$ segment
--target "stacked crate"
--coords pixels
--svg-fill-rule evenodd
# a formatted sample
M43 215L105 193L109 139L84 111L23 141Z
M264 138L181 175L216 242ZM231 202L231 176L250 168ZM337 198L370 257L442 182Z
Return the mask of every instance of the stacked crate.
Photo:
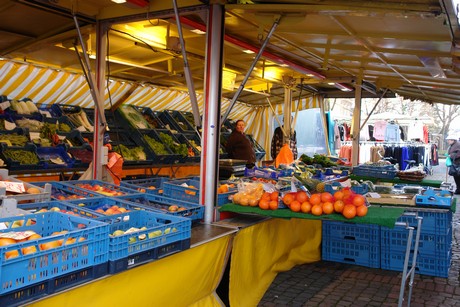
M451 246L452 242L452 212L449 210L433 210L425 209L415 211L419 217L423 217L421 229L418 252L415 269L418 274L442 277L448 277L452 254ZM397 227L392 229L385 227L381 227L381 268L391 270L402 271L404 262L408 233L405 228ZM402 216L398 221L405 222L414 227L418 224L415 216ZM410 255L413 256L413 248ZM415 234L413 240L415 243Z

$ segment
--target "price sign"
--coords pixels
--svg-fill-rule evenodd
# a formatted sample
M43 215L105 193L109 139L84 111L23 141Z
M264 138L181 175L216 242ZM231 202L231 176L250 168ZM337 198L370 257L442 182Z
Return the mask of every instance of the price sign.
M19 193L23 193L25 192L25 188L23 183L21 182L1 181L0 181L0 187L4 187L6 190L6 191Z

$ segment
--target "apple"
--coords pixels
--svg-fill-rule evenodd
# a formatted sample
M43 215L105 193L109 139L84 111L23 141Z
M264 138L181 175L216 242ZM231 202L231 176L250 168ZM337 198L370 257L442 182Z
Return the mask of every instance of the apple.
M116 230L112 233L112 237L113 235L114 237L123 235L126 233L122 230Z
M149 238L152 238L157 237L162 235L162 231L161 230L157 230L149 233Z

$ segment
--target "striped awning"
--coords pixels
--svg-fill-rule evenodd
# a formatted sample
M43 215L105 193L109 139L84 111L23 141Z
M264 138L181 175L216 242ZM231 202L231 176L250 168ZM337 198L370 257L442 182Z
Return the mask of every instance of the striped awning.
M0 60L0 95L4 95L11 99L18 99L29 98L41 107L58 103L62 104L80 106L88 109L95 106L84 75L66 71L31 64L5 60ZM122 103L145 107L160 111L165 110L192 111L188 92L155 87L150 85L141 84L133 82L125 82L117 80L108 80L104 103L106 109L124 99ZM261 106L254 107L249 105L236 102L229 115L229 119L243 119L247 124L247 133L251 134L269 154L273 127L273 112L269 107ZM301 100L300 105L296 101L292 101L292 110L301 110L319 107L321 96L315 95ZM204 98L202 94L197 94L197 101L202 115ZM279 115L283 114L284 104L274 105L275 113ZM231 100L223 98L221 108L223 113L228 107Z

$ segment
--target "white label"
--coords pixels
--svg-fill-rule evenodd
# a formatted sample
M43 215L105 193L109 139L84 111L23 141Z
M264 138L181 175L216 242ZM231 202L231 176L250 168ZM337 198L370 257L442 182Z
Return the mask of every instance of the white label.
M373 192L371 192L367 193L368 196L372 198L381 198L381 195L377 193Z
M7 191L19 193L23 193L25 192L25 188L23 183L21 182L1 181L0 181L0 187L4 187L6 190Z
M14 130L12 129L16 128L16 124L8 121L6 120L4 121L5 129L8 130Z

